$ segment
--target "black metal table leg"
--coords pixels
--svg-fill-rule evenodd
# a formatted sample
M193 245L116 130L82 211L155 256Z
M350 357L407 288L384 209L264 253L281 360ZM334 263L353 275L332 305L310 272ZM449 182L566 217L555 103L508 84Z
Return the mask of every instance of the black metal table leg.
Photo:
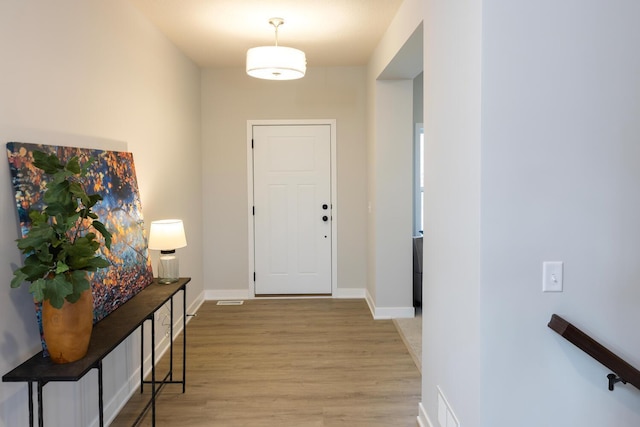
M186 346L187 348L186 341L186 319L187 315L186 308L186 285L182 287L183 295L183 352L182 387L182 393L186 393Z
M29 427L33 427L34 419L33 409L34 411L33 402L33 382L29 381L28 384L28 390L29 398L28 402L29 416Z
M141 336L140 343L141 341L140 350L140 393L143 394L144 388L144 320L140 327L141 331Z
M104 416L103 393L103 368L102 359L98 363L98 379L99 385L98 383L99 415L99 426L104 427Z
M44 425L43 414L43 383L40 381L38 381L37 393L38 405L38 423L39 427L43 427Z
M173 379L173 324L174 314L173 312L174 308L173 299L173 295L170 300L170 352L169 375L169 379L172 383Z
M151 397L152 403L152 426L155 427L156 413L156 375L155 362L156 364L155 355L155 322L153 316L151 319L151 354L152 376L152 393Z

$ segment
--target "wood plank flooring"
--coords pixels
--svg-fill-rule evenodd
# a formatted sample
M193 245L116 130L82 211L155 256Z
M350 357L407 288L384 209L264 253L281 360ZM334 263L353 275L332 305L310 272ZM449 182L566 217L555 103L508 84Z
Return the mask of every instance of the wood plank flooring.
M364 300L305 299L293 300L270 300L247 300L242 306L219 306L212 302L205 302L187 327L187 391L182 395L180 385L168 385L162 390L157 405L157 425L188 427L206 426L351 427L415 427L420 397L420 374L391 320L373 320ZM111 426L130 426L141 407L140 394L135 394ZM151 426L151 415L149 411L140 425ZM176 341L176 348L180 354L180 336Z

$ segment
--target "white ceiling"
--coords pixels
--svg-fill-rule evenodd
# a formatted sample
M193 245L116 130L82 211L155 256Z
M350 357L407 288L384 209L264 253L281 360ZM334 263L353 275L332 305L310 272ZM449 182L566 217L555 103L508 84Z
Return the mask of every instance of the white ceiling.
M275 44L275 30L268 22L271 17L282 17L286 22L279 28L279 44L306 51L308 67L327 66L350 66L365 65L374 49L393 18L403 0L129 0L181 50L198 65L205 68L244 67L247 48Z

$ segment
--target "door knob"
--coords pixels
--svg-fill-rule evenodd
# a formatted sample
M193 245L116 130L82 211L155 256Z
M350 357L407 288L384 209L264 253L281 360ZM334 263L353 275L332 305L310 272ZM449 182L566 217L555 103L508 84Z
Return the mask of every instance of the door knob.
M328 222L328 215L327 217L326 215L322 217L322 220L326 222L327 220Z

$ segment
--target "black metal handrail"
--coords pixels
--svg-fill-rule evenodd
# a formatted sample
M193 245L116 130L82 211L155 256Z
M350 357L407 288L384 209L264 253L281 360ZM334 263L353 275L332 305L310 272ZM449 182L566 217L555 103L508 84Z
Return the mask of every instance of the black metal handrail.
M616 383L621 382L625 384L629 383L640 390L640 371L609 350L579 329L556 314L553 314L547 326L582 350L607 368L611 369L614 373L607 375L609 390L613 391Z

